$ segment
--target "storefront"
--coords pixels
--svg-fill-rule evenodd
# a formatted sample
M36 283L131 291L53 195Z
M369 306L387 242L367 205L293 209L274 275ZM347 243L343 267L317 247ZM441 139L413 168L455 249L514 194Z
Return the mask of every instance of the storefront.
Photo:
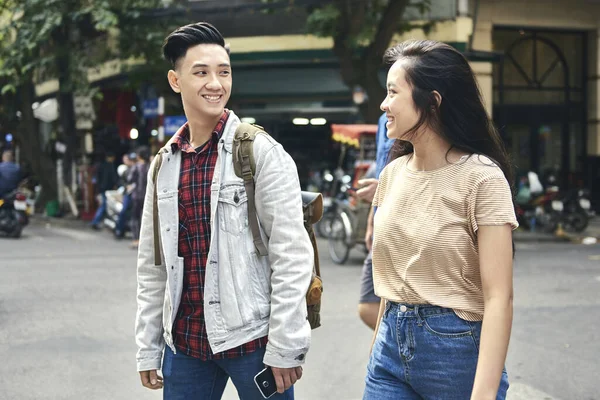
M469 10L473 23L472 49L501 53L501 61L473 63L487 106L504 138L518 173L533 170L544 176L551 172L557 174L561 187L587 187L592 189L597 209L600 202L600 62L599 56L600 12L600 0L553 1L532 0L524 1L508 0L502 1L483 0L471 1Z

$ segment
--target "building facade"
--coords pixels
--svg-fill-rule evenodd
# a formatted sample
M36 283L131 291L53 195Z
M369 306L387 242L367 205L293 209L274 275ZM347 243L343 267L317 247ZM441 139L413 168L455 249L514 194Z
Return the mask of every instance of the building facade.
M600 0L526 0L482 0L469 2L469 17L473 20L472 49L498 52L502 57L500 61L473 63L489 110L502 133L518 172L533 170L544 176L551 172L557 173L561 186L576 187L586 186L594 191L593 195L597 208L600 194Z
M391 43L414 38L429 38L449 43L465 53L475 71L488 111L498 126L510 152L518 174L533 170L543 177L551 173L558 175L560 186L591 188L597 205L600 200L600 0L434 0L425 18L438 21L427 35L421 30L415 30L394 38ZM333 39L316 37L305 32L306 12L301 10L271 14L256 12L253 8L258 2L235 0L229 9L223 1L217 9L214 1L190 2L190 20L206 20L215 24L224 34L231 47L234 82L230 107L240 115L265 127L292 153L301 170L313 168L310 163L328 156L334 161L338 145L330 140L330 124L363 122L353 98L354 88L347 87L341 79L339 62L332 52ZM137 98L143 100L148 92L165 98L165 116L176 116L182 112L178 97L169 91L166 81L138 94ZM119 61L97 68L92 79L107 79L114 83L114 76L123 73ZM38 86L38 95L44 96L56 89L51 81ZM156 121L146 122L142 117L141 122L148 130L155 131ZM413 20L423 18L412 10L406 17ZM382 67L380 80L385 80L385 71ZM142 137L149 137L149 132L140 132ZM320 124L304 123L313 120ZM384 99L368 99L379 102Z

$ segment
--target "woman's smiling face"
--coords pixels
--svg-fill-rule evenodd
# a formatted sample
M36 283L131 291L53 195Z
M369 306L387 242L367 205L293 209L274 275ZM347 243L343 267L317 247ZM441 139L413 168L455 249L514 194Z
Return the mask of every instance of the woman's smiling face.
M380 107L386 113L388 120L386 125L387 129L387 136L391 139L397 139L406 140L403 136L415 126L419 119L419 114L415 106L412 95L412 88L406 80L405 71L403 67L405 60L399 60L393 64L388 73L387 82L387 95Z

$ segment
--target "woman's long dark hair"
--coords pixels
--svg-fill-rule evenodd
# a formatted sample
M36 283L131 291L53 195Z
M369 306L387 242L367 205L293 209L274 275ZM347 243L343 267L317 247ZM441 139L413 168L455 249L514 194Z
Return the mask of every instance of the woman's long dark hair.
M513 179L509 158L499 134L487 115L474 74L466 58L454 48L444 43L428 40L416 40L401 43L387 50L384 56L384 62L390 66L399 60L404 60L403 67L407 81L412 88L412 98L419 115L419 121L405 134L410 136L416 134L422 126L427 125L454 147L468 153L484 155L493 160L502 170L508 182L512 187ZM390 160L412 153L414 147L407 141L397 139L390 152ZM439 107L433 91L438 91L442 98Z

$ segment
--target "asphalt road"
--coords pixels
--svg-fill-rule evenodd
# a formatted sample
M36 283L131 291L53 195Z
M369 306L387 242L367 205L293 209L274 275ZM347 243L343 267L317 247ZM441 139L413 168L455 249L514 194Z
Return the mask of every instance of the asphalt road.
M95 232L76 225L50 226L37 222L28 227L20 240L0 238L0 395L0 399L12 400L67 399L105 400L160 399L162 394L141 388L135 366L135 347L133 329L136 301L135 252L129 249L126 242L116 242L107 232ZM515 264L515 316L507 367L511 381L510 400L600 400L600 247L558 243L521 242L517 244L518 251ZM371 333L357 318L356 308L362 253L355 250L346 266L337 266L330 262L323 241L321 255L325 287L322 316L323 326L313 332L312 345L302 379L296 386L296 399L356 400L361 398ZM229 386L223 399L236 399L235 390Z

